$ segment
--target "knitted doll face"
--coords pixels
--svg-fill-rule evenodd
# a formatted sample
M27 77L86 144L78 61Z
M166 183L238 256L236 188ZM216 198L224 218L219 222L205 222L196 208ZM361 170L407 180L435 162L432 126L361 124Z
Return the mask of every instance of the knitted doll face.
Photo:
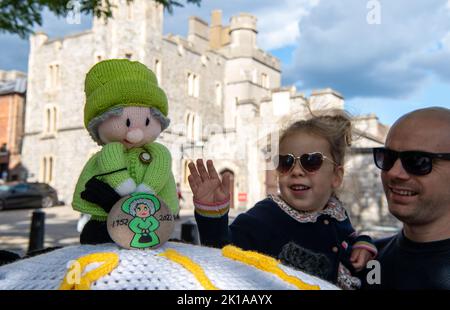
M324 160L320 169L312 173L305 171L300 165L298 161L295 162L295 166L287 173L279 175L279 187L281 196L285 202L295 209L301 211L318 211L324 208L327 202L335 189L341 185L343 177L343 169L339 166L335 166L331 161ZM332 158L329 144L325 138L305 132L296 132L286 137L280 145L279 151L280 155L284 155L291 154L295 156L300 156L306 153L320 152L329 158Z
M151 113L149 107L138 107L124 107L123 110L122 115L112 116L101 123L98 128L98 133L101 140L104 144L112 142L120 142L124 144L127 149L144 146L142 145L155 141L161 132L161 124Z

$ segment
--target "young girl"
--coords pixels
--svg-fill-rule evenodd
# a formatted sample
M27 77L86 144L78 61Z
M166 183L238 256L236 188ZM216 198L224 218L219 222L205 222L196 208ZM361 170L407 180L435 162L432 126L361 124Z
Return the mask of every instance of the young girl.
M212 162L208 160L206 169L201 159L197 160L197 165L189 164L191 174L188 179L194 196L195 214L202 244L209 246L220 247L230 243L246 250L252 250L278 258L286 245L293 243L308 252L326 257L328 268L324 278L337 284L344 288L358 288L358 280L351 276L350 271L354 273L363 269L368 261L376 256L377 251L369 236L358 236L352 226L345 210L336 195L336 191L343 181L345 152L351 141L351 123L349 117L342 113L334 116L319 116L296 122L284 131L280 137L277 171L279 188L279 195L270 195L245 213L240 214L228 228L228 213L230 202L230 178L226 175L221 181Z

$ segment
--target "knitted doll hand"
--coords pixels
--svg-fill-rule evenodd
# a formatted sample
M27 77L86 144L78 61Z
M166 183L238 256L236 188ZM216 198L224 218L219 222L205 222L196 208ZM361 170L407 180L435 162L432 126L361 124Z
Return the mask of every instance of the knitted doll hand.
M85 190L80 194L82 199L87 201L99 205L107 214L116 202L121 198L112 187L94 177L87 182L85 186Z
M128 178L120 184L115 188L114 189L121 197L126 196L132 193L136 192L137 187L135 182L132 178Z
M136 187L135 192L138 192L151 194L155 195L156 194L154 190L149 186L143 183L141 183Z
M191 162L188 166L191 174L188 178L189 184L193 193L194 202L205 205L215 204L219 204L229 200L230 196L230 175L226 174L221 180L211 160L207 161L207 171L204 165L203 160L199 159L197 161L197 166Z

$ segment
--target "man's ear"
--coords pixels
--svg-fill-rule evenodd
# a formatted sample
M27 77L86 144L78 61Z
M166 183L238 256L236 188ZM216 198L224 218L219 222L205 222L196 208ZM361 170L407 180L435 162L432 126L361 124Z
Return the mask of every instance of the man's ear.
M334 167L334 172L333 176L332 185L333 189L339 188L342 185L344 173L344 169L343 166L339 165Z

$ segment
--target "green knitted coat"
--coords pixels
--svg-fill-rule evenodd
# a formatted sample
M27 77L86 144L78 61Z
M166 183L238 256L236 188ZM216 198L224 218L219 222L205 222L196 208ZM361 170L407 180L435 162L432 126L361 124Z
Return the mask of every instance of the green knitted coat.
M128 150L119 142L114 142L103 146L102 150L92 156L83 169L78 180L75 190L72 203L73 209L83 213L90 214L94 220L106 221L108 215L100 206L81 199L81 192L85 190L85 185L89 180L93 176L119 170L123 168L127 169L107 175L101 176L97 178L115 188L124 181L131 177L138 184L144 184L154 190L156 194L166 203L173 214L177 213L179 209L175 180L171 170L171 155L168 149L164 146L156 142L150 143L138 148L133 148ZM146 152L150 154L152 159L150 163L145 163L140 160L139 156L142 152Z

